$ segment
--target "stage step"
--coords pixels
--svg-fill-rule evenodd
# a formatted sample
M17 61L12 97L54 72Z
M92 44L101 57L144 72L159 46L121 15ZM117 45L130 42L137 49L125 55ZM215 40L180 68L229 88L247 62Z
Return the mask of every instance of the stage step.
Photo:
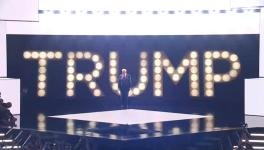
M246 148L246 150L264 150L264 147L262 146L254 146L251 148ZM234 146L233 149L234 150L238 150L238 146Z
M264 150L264 128L252 128L248 129L248 130L250 134L250 136L248 138L248 146L249 144L252 148L250 149L257 150ZM242 142L244 143L247 141L244 139L242 139ZM236 149L235 147L237 146L234 146L234 149Z
M252 149L257 150L264 150L264 146L253 146Z
M5 136L5 133L0 133L0 138Z
M12 143L14 141L11 139L2 139L4 140L0 140L0 143Z
M250 143L264 143L264 140L254 139L251 138L247 141ZM246 142L246 140L241 140L244 142Z
M248 141L249 145L253 146L251 147L255 146L260 147L264 147L264 139L254 139L250 138ZM243 140L241 141L244 143L247 141Z
M13 131L15 130L11 129L7 129L9 130L3 131L1 129L0 136L0 146L1 144L0 148L1 150L10 149L22 149L22 146L18 144L17 143L15 140L16 139L20 136L18 135L21 135L21 133L17 133Z
M21 149L21 146L3 146L2 149Z

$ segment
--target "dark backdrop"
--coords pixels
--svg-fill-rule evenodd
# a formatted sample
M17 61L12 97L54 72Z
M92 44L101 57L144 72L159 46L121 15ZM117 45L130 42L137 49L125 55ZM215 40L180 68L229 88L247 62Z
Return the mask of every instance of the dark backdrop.
M258 77L259 55L259 35L192 35L158 36L103 36L47 35L7 35L8 63L8 77L21 78L21 108L22 114L32 114L42 112L49 114L62 114L119 109L120 105L119 97L111 90L109 82L109 52L114 50L119 52L119 68L126 67L132 76L134 86L138 81L139 67L139 55L142 50L147 51L149 56L148 60L149 82L146 91L139 96L130 98L132 108L189 113L205 114L210 113L215 115L216 119L216 123L226 125L237 125L244 121L244 79ZM191 97L189 94L189 89L188 72L185 73L178 85L174 85L168 75L164 72L163 78L164 82L164 93L162 97L153 97L153 52L157 50L162 51L168 56L175 67L179 64L182 60L190 51L194 50L199 53L200 77L200 97ZM104 70L97 82L104 93L104 97L93 97L86 84L80 82L76 83L75 97L70 98L66 96L67 53L70 51L90 51L99 54L104 60ZM215 96L209 98L203 96L203 53L208 50L225 50L238 54L241 65L241 71L238 77L232 82L215 84ZM37 97L38 60L25 60L22 53L27 50L44 51L61 51L64 57L60 60L48 61L48 82L47 95L44 97ZM86 71L93 70L93 66L91 62L78 61L77 71ZM228 70L228 65L225 63L215 63L215 70L220 72Z

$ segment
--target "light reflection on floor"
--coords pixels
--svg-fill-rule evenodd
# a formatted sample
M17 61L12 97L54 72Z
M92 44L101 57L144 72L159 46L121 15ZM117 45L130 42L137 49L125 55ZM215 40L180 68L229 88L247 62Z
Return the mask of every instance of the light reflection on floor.
M17 128L34 130L44 132L53 132L66 134L73 135L93 137L100 138L104 138L118 140L123 140L142 139L155 137L172 136L186 134L191 133L195 133L217 131L222 130L222 128L218 128L215 124L215 120L214 115L210 114L205 115L189 114L169 112L155 111L150 110L130 109L125 110L117 110L96 112L72 114L47 116L45 113L40 113L36 116L16 116L18 119L17 123L18 127Z

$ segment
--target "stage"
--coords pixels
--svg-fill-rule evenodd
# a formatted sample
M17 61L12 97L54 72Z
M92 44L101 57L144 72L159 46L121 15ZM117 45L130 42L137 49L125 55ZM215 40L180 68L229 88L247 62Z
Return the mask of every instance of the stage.
M20 116L20 126L14 128L12 132L18 135L21 131L28 136L33 136L42 140L50 140L54 139L64 141L68 141L77 145L87 145L93 149L114 150L121 149L131 150L135 149L144 150L153 150L156 148L161 149L166 147L169 149L173 147L176 149L184 150L201 147L200 149L208 148L213 149L218 148L217 144L220 143L228 142L226 135L231 135L236 132L237 128L220 126L216 126L214 116L210 115L180 113L172 112L138 109L111 110L94 112L80 113L75 113L60 115L46 115L43 113L39 113L35 116L32 115Z
M146 139L167 137L168 136L175 136L187 134L228 130L233 128L230 127L216 126L214 121L214 116L210 115L192 114L148 110L138 109L125 109L121 110L113 110L93 112L83 113L76 113L60 115L46 115L42 113L39 113L35 116L20 116L20 129L30 129L43 132L51 132L79 136L83 136L91 138L96 138L114 140L122 141Z
M122 110L118 110L108 111L99 112L85 113L75 114L61 115L51 116L49 117L68 119L76 120L91 121L97 122L108 123L124 125L134 125L139 124L154 123L172 121L195 119L205 118L207 116L188 114L174 113L168 112L152 111L148 110L130 109L126 109Z

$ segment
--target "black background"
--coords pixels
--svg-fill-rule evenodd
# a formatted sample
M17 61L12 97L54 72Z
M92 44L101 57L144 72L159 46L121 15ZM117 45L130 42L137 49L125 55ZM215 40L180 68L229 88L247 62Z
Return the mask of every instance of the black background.
M146 50L148 54L148 62L149 82L146 91L139 96L130 98L130 107L134 108L187 113L205 114L210 113L216 117L216 123L228 126L240 124L244 119L244 79L258 77L259 55L259 35L192 35L158 36L88 36L66 35L7 35L8 63L8 77L21 78L21 113L25 115L41 112L49 115L99 111L108 110L119 109L120 105L119 97L111 90L109 79L109 51L117 51L119 54L119 69L125 67L132 76L133 85L137 84L139 71L139 53ZM153 97L153 51L162 51L167 55L172 63L176 67L189 52L193 50L197 51L199 55L200 89L201 90L200 97L191 97L189 94L189 87L188 72L187 70L178 84L174 85L168 75L164 72L163 76L164 84L164 89L163 97ZM96 81L104 93L104 97L93 97L85 83L80 82L76 83L75 96L70 98L66 96L67 54L70 51L88 51L99 54L104 59L104 69L102 74ZM238 77L230 82L215 84L215 97L207 97L203 96L203 53L208 50L226 50L239 56L241 67L241 71ZM45 97L37 97L38 60L25 60L22 53L27 50L32 51L61 51L64 57L60 60L48 60L47 85L48 83L47 94ZM95 68L91 62L78 60L77 63L77 72L89 72ZM229 71L229 64L224 61L217 61L214 65L214 70L218 73Z

